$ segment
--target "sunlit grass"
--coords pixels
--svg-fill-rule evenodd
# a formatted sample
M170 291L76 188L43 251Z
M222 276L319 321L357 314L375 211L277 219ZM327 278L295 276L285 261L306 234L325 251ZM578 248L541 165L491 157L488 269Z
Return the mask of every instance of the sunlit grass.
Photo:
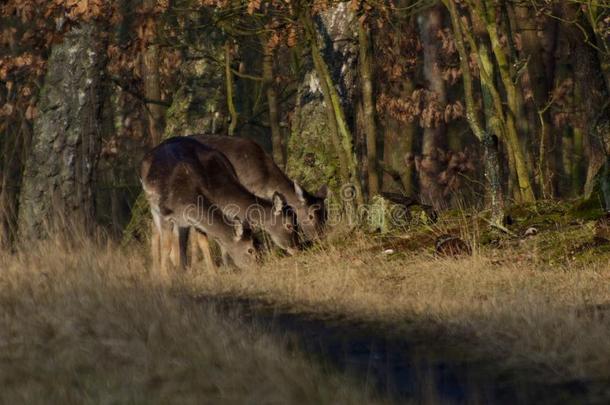
M534 237L514 238L500 235L495 241L482 243L488 229L465 215L457 215L433 225L426 225L384 236L335 229L328 239L295 256L270 255L259 268L239 271L232 269L203 270L198 263L185 273L176 269L171 280L159 280L150 269L147 246L135 244L121 249L111 243L94 243L85 239L53 240L23 247L17 252L0 254L0 400L12 403L70 402L303 403L369 403L362 387L321 367L300 353L285 350L281 340L268 336L196 299L201 296L228 296L260 299L282 305L286 310L374 322L386 334L409 338L419 336L459 348L465 356L490 359L500 369L530 369L531 377L547 381L607 381L610 376L610 254L605 246L590 247L591 224L549 225ZM434 255L434 237L446 233L457 234L472 244L474 256L441 259Z
M195 294L228 295L260 298L286 305L296 311L339 314L353 318L384 323L390 333L408 336L414 333L441 337L451 344L458 344L478 355L500 360L499 367L522 366L536 371L535 376L546 381L601 380L610 378L610 255L603 250L585 256L571 252L586 242L591 231L578 226L549 230L532 237L518 239L502 238L490 246L477 243L483 230L459 216L454 224L441 224L400 235L401 239L372 237L355 231L339 236L293 258L272 258L261 268L247 271L191 272L189 283ZM474 244L474 256L444 259L433 255L434 235L453 230ZM390 245L395 253L384 253Z

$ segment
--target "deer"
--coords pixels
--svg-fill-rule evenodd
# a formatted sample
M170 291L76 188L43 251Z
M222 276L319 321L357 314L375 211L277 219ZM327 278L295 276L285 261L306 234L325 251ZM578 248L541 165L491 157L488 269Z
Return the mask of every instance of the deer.
M190 151L177 143L167 142L148 152L141 163L140 176L144 192L153 218L151 244L154 266L166 275L169 262L176 266L186 267L187 257L186 253L189 230L191 228L216 240L221 248L225 261L229 256L238 268L248 268L256 264L257 254L251 231L247 225L236 217L223 214L213 203L206 194L205 186L207 176L197 151ZM208 266L213 266L207 246L201 246ZM206 239L200 239L197 243L205 243Z
M232 165L221 152L187 137L174 137L165 141L146 154L141 165L141 180L146 197L149 202L155 231L160 237L153 237L153 257L156 248L160 251L159 266L164 267L169 259L174 263L179 261L181 267L186 267L189 228L193 227L199 233L217 240L223 253L223 259L232 258L237 267L250 267L257 256L248 227L252 226L265 230L279 247L292 255L298 248L298 228L295 215L279 192L274 194L271 201L259 199L244 188L239 181ZM206 239L198 242L203 251L207 266L212 266ZM180 252L179 260L174 257Z
M261 146L252 140L245 138L217 135L209 135L201 134L189 136L207 146L213 147L223 153L233 166L240 182L250 192L260 198L271 199L275 192L279 192L285 197L286 201L296 212L298 224L307 241L315 240L323 236L326 219L325 201L328 196L328 189L325 184L314 194L309 193L300 187L298 183L290 179L274 162L271 156L267 154Z

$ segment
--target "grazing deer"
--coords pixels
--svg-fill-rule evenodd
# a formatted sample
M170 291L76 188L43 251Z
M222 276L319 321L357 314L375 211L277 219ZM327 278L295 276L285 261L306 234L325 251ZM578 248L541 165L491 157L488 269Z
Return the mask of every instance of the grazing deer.
M193 226L204 234L214 237L212 233L205 230L218 222L214 216L236 217L246 221L250 225L265 230L279 247L291 254L298 248L298 228L295 215L279 193L274 193L271 201L260 199L245 189L239 182L231 164L221 152L187 137L176 137L165 141L147 154L142 165L142 182L153 211L153 218L156 214L162 219L169 218L176 226L174 242L161 238L161 252L178 241L181 263L185 264L188 235L188 227ZM164 225L161 221L157 228L163 236ZM219 245L231 255L230 249ZM207 259L207 249L201 247ZM158 206L158 215L153 208Z
M153 219L152 246L153 260L161 271L166 271L169 259L177 266L178 259L174 256L180 254L179 262L182 267L186 266L186 254L189 228L192 227L216 240L220 246L224 256L229 255L237 267L243 268L253 266L256 261L256 252L251 233L241 220L226 215L210 200L208 188L211 174L207 170L210 161L214 161L227 172L227 177L232 177L232 169L221 154L199 145L195 148L180 141L168 140L147 153L142 162L140 174L144 191L150 206ZM211 259L206 255L206 261L211 265ZM216 171L213 175L224 175Z
M322 236L326 219L326 214L324 202L327 196L327 186L322 186L315 196L307 192L285 175L283 171L276 165L271 157L254 141L244 138L224 136L202 135L194 135L189 138L195 139L205 145L210 146L222 152L233 165L240 183L250 192L260 198L271 199L276 192L281 193L286 199L287 204L291 206L296 212L298 224L306 239L312 240Z

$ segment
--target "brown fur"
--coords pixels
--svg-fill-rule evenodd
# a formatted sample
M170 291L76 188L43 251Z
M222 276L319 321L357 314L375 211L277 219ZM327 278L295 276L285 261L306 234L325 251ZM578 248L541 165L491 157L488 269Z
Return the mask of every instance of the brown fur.
M240 268L254 264L255 250L251 235L246 232L242 223L226 216L214 204L209 197L209 188L214 186L215 182L205 169L213 169L217 176L223 175L229 182L236 181L235 173L230 165L219 152L192 142L170 139L150 151L145 157L141 165L141 179L153 216L152 252L154 260L160 271L166 272L169 259L176 265L179 259L181 266L186 266L186 246L188 235L188 230L191 226L217 240L223 251L227 253ZM175 257L180 252L180 259Z
M141 178L154 216L159 217L156 222L169 221L176 225L175 239L185 239L179 243L182 264L186 263L186 244L188 240L188 227L193 226L198 230L218 239L210 230L223 237L225 247L221 242L224 252L236 247L226 239L228 230L233 228L225 226L227 217L236 217L251 225L267 231L276 244L291 253L298 247L298 229L294 213L287 207L281 195L276 192L273 196L273 201L258 198L241 185L231 164L224 155L217 150L186 137L176 137L165 141L147 154L143 161L141 169ZM163 235L163 228L162 224L157 227ZM200 217L205 218L193 218L193 213ZM165 246L162 239L160 245Z
M189 138L195 139L205 145L216 148L224 154L233 166L241 184L253 194L260 198L271 199L275 192L279 192L285 197L288 204L296 211L298 223L306 238L312 240L322 235L326 218L324 203L327 196L326 186L322 187L315 196L304 190L289 178L285 174L274 162L271 156L266 153L260 145L250 139L237 137L206 135L194 135Z

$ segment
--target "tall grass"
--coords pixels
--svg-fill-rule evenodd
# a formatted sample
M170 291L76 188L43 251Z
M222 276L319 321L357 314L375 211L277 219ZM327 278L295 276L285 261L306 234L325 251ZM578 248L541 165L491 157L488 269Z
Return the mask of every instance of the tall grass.
M397 334L423 334L447 339L450 344L459 343L473 354L491 357L498 362L498 367L525 367L535 371L535 376L546 381L597 380L610 380L610 266L607 254L572 262L568 238L573 246L583 242L580 228L558 230L552 238L566 257L555 257L553 265L544 250L550 236L546 233L524 240L501 243L495 249L475 244L474 255L455 259L435 258L430 248L433 238L416 251L410 243L422 236L406 234L390 243L357 233L326 243L292 258L271 260L258 270L237 272L193 273L190 285L196 294L226 294L261 298L284 304L297 310L339 314L353 318L386 323L388 331ZM467 239L476 240L480 231L475 225L460 230ZM432 231L441 233L449 229L449 225L439 225ZM385 254L386 247L392 247L396 253ZM409 246L410 251L400 246Z
M183 280L167 284L159 282L148 270L141 251L120 252L111 243L106 245L73 239L67 244L60 239L32 245L14 254L0 254L0 403L357 403L371 401L349 381L312 365L300 354L282 349L281 343L244 326L193 299Z
M261 334L194 298L201 296L259 297L286 306L292 311L338 314L354 320L371 320L394 335L433 337L464 348L466 354L496 359L499 368L530 369L532 376L549 381L610 380L610 269L608 248L593 250L586 247L593 228L580 224L546 225L537 236L525 239L501 238L492 245L480 243L484 229L461 214L452 220L392 237L377 237L353 231L333 233L329 239L294 257L269 256L261 267L242 271L227 269L204 271L195 264L189 272L177 272L170 282L157 279L149 270L147 247L138 245L119 250L113 243L93 242L86 238L55 239L28 245L15 253L0 254L0 403L84 402L277 403L359 403L371 401L356 384L315 365L303 356L283 349L282 342ZM474 255L449 260L433 256L434 237L447 232L459 234L473 245Z

